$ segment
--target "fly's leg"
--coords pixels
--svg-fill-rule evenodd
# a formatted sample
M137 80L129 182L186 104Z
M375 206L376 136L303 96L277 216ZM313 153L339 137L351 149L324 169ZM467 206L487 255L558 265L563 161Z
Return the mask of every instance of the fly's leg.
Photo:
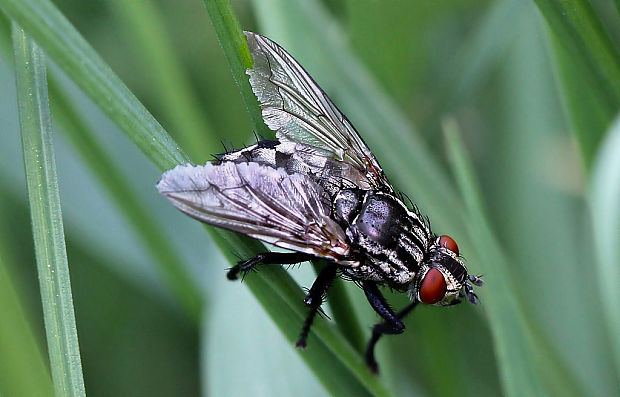
M338 267L332 264L327 266L321 270L305 298L304 303L311 309L305 321L299 338L295 345L297 347L306 348L306 341L314 318L320 308L328 289L332 283L336 276Z
M479 300L476 294L474 293L472 285L466 284L463 286L465 287L465 291L467 298L471 303L475 305L478 304Z
M228 271L227 276L228 280L237 280L239 273L242 273L242 278L244 278L246 274L260 264L295 264L313 259L313 256L309 254L295 252L293 253L265 252L266 253L261 253L252 258L246 260L240 261Z
M365 359L368 366L373 373L378 373L378 366L374 356L374 349L376 344L383 334L399 334L404 331L405 326L401 320L418 304L416 300L400 311L396 313L392 310L374 282L363 282L363 288L366 296L373 309L386 321L373 326L372 335L365 352Z

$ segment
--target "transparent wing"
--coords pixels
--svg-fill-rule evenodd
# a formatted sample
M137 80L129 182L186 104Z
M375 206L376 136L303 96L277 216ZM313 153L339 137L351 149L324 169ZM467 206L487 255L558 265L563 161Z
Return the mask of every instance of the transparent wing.
M320 188L306 176L298 174L289 175L282 169L278 169L253 163L241 163L225 162L218 165L208 163L204 166L179 166L163 174L157 186L160 193L181 211L200 221L240 233L279 247L327 258L338 261L348 254L349 248L343 231L340 226L327 216L320 200L321 194Z
M338 109L324 92L298 62L279 45L263 36L250 32L245 32L254 63L253 68L247 70L252 88L261 105L263 118L268 127L275 131L279 140L299 143L312 147L319 154L350 164L360 172L360 179L352 181L362 189L377 189L388 191L394 191L376 159L350 122Z

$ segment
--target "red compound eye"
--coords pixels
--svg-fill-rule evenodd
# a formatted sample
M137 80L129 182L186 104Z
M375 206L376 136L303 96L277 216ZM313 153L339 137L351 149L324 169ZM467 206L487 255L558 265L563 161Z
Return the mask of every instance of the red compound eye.
M457 243L449 236L447 235L443 235L441 236L440 237L440 246L441 246L453 252L458 256L459 255L459 251Z
M421 284L419 295L421 301L426 304L433 304L443 299L445 295L447 288L446 282L443 276L439 270L433 268L427 272Z

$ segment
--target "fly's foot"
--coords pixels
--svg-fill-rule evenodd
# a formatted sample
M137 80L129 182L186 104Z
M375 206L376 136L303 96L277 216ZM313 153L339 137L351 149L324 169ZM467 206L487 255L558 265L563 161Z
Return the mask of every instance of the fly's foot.
M228 270L227 275L228 280L237 280L240 273L242 275L241 278L243 282L247 274L251 271L255 270L255 267L262 262L263 258L260 254L255 257L246 260L240 261L234 266Z

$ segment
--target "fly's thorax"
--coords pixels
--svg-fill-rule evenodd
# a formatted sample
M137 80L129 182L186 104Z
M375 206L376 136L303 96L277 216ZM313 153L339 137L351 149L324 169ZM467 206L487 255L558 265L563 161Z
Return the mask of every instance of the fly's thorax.
M410 284L419 268L420 264L427 255L429 242L430 232L427 226L418 214L408 209L398 198L391 194L378 191L361 191L343 191L338 194L334 203L334 215L344 227L353 249L357 251L365 262L366 270L360 277L371 278L375 281L379 281L400 289Z
M337 193L334 199L332 207L332 213L337 222L338 222L347 229L352 223L354 219L359 213L363 201L364 191L357 189L344 189Z
M416 276L409 289L409 294L412 300L417 300L430 305L443 306L454 304L459 302L458 298L468 278L468 274L466 266L458 256L458 251L455 252L448 248L440 241L444 236L435 238L430 249L430 256L428 262L422 264L419 271Z

